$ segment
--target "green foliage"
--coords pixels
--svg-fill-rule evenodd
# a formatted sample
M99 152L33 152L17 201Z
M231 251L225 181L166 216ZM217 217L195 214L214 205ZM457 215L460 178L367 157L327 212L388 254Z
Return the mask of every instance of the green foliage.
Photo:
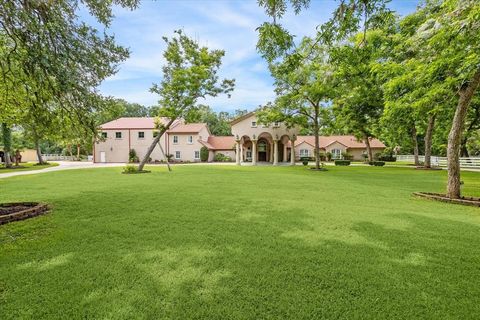
M216 155L215 153L214 160L216 162L230 162L232 161L231 157L225 155L221 153L217 153Z
M200 159L203 163L204 162L208 161L209 153L209 151L207 147L203 146L200 150Z
M370 160L369 165L374 166L384 166L385 164L385 162L383 161L371 161Z
M335 160L335 162L334 160L335 166L348 166L352 163L351 162L350 160Z
M350 154L346 152L343 152L342 154L342 158L345 160L351 160L353 159L353 155Z
M129 154L129 162L131 163L138 162L139 160L139 159L135 150L136 149L130 149Z

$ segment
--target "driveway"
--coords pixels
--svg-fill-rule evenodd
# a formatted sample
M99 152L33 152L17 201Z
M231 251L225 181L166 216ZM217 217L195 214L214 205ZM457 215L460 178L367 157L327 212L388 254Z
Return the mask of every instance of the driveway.
M86 162L64 161L52 161L59 164L59 166L51 167L43 169L26 171L11 172L0 174L0 178L6 178L15 176L37 174L44 173L48 172L57 171L77 169L100 168L107 167L114 167L125 166L125 163L100 163Z

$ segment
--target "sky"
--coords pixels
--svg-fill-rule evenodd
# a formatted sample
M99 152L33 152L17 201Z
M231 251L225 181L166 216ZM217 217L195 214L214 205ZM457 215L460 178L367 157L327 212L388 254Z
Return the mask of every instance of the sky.
M183 29L187 35L194 38L201 44L213 49L225 49L225 55L219 74L221 78L234 78L236 82L235 89L230 98L223 95L198 102L209 105L216 111L233 111L238 108L251 110L274 99L273 82L266 63L256 51L257 33L255 29L265 21L270 21L255 0L143 0L138 9L132 11L121 8L114 8L115 17L107 33L115 35L118 44L129 48L131 52L130 57L120 65L118 73L104 81L100 87L100 92L107 96L112 96L148 106L158 105L158 95L148 92L153 83L160 83L162 78L163 52L165 48L164 36L170 37L175 29ZM290 10L280 22L299 39L304 36L314 36L315 27L328 20L338 2L334 0L312 0L310 7L297 16ZM405 15L414 11L419 0L393 0L389 6L401 15ZM89 17L82 13L81 18L88 21Z

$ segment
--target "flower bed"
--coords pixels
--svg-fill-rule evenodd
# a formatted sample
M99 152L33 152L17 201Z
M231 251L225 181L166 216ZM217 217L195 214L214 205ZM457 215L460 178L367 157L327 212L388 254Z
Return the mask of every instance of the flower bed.
M0 225L5 224L10 222L22 220L40 215L46 213L49 209L47 204L34 202L23 202L19 203L4 203L0 204Z

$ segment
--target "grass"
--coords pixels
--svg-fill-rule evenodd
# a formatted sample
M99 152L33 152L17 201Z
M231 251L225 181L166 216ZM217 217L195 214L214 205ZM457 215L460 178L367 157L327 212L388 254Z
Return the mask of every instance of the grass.
M443 203L412 197L412 191L443 192L446 178L446 171L422 171L406 168L352 167L329 167L327 172L315 172L302 167L175 166L171 174L163 167L151 167L151 174L133 175L120 174L122 168L72 170L9 178L0 181L0 201L47 201L55 208L47 215L20 222L0 226L0 319L78 319L82 318L109 319L153 318L188 319L252 319L387 318L391 319L436 318L479 319L480 312L480 209ZM465 193L480 197L480 173L467 172L462 175Z
M7 168L3 165L0 165L0 174L5 173L23 171L27 171L38 170L51 167L57 166L60 164L52 162L44 165L39 165L35 163L31 162L27 162L29 163L20 163L19 168L15 168L15 164L13 168Z

